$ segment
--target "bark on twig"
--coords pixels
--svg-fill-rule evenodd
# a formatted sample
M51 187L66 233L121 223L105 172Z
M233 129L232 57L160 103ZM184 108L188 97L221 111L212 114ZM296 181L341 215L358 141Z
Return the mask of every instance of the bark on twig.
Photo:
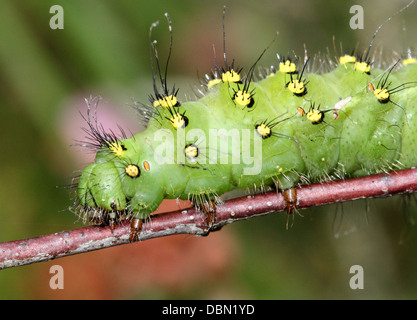
M91 226L28 239L0 243L0 269L7 268L55 259L66 256L129 243L130 223L123 223L115 228L112 233L109 227ZM388 174L382 174L353 179L308 185L297 188L298 209L363 198L384 197L400 193L409 193L417 191L417 168L393 171ZM154 215L151 220L143 224L143 228L140 237L141 241L153 238L177 234L207 235L209 232L205 217L202 213L192 208L183 210ZM217 214L215 224L215 229L236 221L284 210L286 206L283 196L276 192L268 192L268 193L234 199L217 208Z

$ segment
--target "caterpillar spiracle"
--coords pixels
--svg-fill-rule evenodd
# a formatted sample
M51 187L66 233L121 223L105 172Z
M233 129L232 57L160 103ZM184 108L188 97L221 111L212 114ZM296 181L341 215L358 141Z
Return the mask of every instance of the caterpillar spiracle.
M154 91L150 97L150 104L139 104L138 109L141 117L147 121L146 129L128 138L124 133L121 138L112 132L106 132L88 108L86 119L89 143L96 151L95 161L83 170L78 183L78 198L81 214L91 222L113 226L123 220L132 220L131 240L137 239L143 219L147 219L164 199L190 199L195 207L205 213L209 223L213 223L217 206L221 205L221 195L235 189L261 189L275 187L284 192L288 201L287 212L292 213L296 207L296 196L292 191L295 186L302 183L358 177L400 168L409 168L417 165L417 140L417 59L410 54L404 59L393 61L388 68L381 69L373 65L371 49L378 28L367 51L342 54L329 72L319 74L310 72L309 58L292 55L278 55L278 65L264 70L258 78L254 73L263 53L246 72L227 58L224 48L224 66L215 65L213 71L205 76L202 97L194 101L179 101L177 88L167 84L167 69L172 46L172 30L170 17L166 14L171 36L170 50L164 71L160 64L155 42L149 41L153 60L153 77Z

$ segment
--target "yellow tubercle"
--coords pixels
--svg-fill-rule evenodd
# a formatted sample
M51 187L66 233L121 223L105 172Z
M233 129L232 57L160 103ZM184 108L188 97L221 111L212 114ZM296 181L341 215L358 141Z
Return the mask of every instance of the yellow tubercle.
M417 63L417 59L415 58L406 58L408 59L404 59L402 63L405 66L411 64Z
M364 62L356 62L354 66L354 69L360 71L364 73L369 73L371 69L370 65L368 63Z
M261 124L256 127L257 132L264 138L266 138L270 136L271 135L271 131L270 127L265 124Z
M126 150L126 149L121 143L117 142L113 142L108 145L109 150L115 155L118 157L119 157L123 156Z
M174 95L170 95L154 101L153 104L154 108L155 107L161 106L167 108L176 106L178 103L177 97Z
M295 80L290 81L288 85L288 89L295 94L300 94L304 93L305 89L305 86L303 81L299 81L298 79L293 79Z
M298 70L296 70L296 65L292 62L288 60L284 62L280 62L279 67L279 71L283 73L294 73Z
M182 115L178 113L176 113L168 120L170 121L172 125L175 129L182 128L186 127L187 124L185 116Z
M351 63L355 63L356 61L356 57L354 56L349 55L345 54L345 55L340 57L339 59L339 63L342 64Z
M240 74L236 72L232 69L232 70L226 72L222 74L222 81L225 82L240 82Z
M138 166L134 164L130 164L125 167L125 172L129 177L134 178L138 177L140 174L140 170Z
M314 109L310 111L306 114L307 119L313 123L320 123L322 121L323 117L323 112L317 109Z
M209 81L207 85L208 88L210 88L215 85L221 82L221 79L213 79Z
M192 159L197 157L198 155L198 148L194 145L192 144L185 147L184 152L187 158Z
M390 97L389 91L387 89L383 89L379 88L374 90L374 94L378 100L384 102L389 100L389 95Z
M246 91L244 90L239 90L239 91L235 93L234 98L235 102L240 105L243 106L247 106L251 104L252 100L252 95Z

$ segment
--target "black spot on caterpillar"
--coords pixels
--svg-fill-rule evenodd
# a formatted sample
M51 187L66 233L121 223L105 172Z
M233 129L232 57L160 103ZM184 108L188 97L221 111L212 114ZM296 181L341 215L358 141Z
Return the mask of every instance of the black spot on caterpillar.
M177 88L169 89L167 74L168 63L171 56L172 41L164 71L160 66L155 43L150 38L151 52L157 67L153 69L154 94L150 96L151 106L142 106L148 120L147 129L128 138L116 139L114 135L107 133L87 115L89 137L97 151L95 162L84 169L78 184L78 196L82 211L92 220L110 224L120 220L134 218L145 219L156 210L163 199L191 199L195 206L210 214L215 213L215 207L221 203L219 196L234 189L244 189L263 186L274 186L281 190L289 190L302 181L311 182L361 176L390 170L415 166L417 149L415 139L417 124L415 99L417 95L417 61L411 56L382 70L373 64L371 52L376 31L366 51L341 55L337 65L331 71L320 74L308 72L311 59L279 55L278 68L272 68L256 82L254 76L255 68L263 52L246 72L233 61L228 63L224 44L224 66L215 65L214 71L207 76L204 96L197 101L179 101ZM166 14L171 35L171 19Z

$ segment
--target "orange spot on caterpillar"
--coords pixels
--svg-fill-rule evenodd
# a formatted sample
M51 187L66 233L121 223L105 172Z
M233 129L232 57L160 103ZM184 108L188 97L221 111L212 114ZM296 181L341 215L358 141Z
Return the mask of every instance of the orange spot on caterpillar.
M150 171L150 165L148 161L144 161L143 164L143 166L146 171Z
M302 116L306 114L305 110L301 107L298 107L297 109L298 113Z

